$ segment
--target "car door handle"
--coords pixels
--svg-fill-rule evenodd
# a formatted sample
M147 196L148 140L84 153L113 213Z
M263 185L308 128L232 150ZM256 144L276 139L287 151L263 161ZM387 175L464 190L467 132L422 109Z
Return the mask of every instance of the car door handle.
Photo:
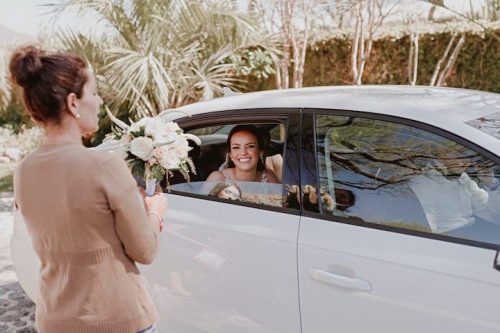
M341 287L353 290L365 292L371 292L372 288L371 284L367 281L362 279L349 277L332 273L322 270L315 268L310 268L308 273L311 278L318 281L335 286Z

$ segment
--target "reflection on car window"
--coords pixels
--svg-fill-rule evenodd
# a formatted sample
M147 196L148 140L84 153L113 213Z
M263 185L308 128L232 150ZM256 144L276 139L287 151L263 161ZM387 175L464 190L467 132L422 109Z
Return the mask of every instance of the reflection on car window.
M277 123L271 124L236 124L219 126L215 125L194 129L189 133L196 133L201 141L201 145L193 149L190 153L196 169L196 176L192 177L192 181L187 183L180 178L170 177L169 188L172 190L233 201L238 201L277 207L285 207L283 196L288 195L284 191L281 181L283 163L284 125ZM235 131L239 134L234 136L238 141L234 141L229 148L227 144L228 138ZM255 173L254 178L238 179L238 175L242 173L249 175L249 171Z
M346 217L356 217L368 222L492 243L500 244L500 207L499 166L475 152L451 140L420 129L394 123L361 118L325 115L318 115L316 120L319 169L320 175L320 194L324 214Z

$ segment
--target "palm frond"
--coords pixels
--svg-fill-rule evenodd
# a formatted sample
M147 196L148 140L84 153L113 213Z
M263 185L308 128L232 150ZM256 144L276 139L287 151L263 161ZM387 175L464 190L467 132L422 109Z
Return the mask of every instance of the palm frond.
M269 51L273 54L278 54L276 39L262 31L257 18L239 11L235 0L72 0L58 1L54 0L45 6L50 9L57 15L68 9L75 8L82 12L91 11L104 23L115 31L108 38L92 36L87 38L70 32L60 33L59 39L66 49L85 55L98 74L100 89L104 89L109 98L105 101L115 109L127 108L132 110L131 115L154 115L163 110L197 100L201 97L209 98L222 93L222 88L226 86L236 90L244 83L235 78L236 66L234 52L251 47L258 47Z
M3 49L0 49L0 111L5 110L9 104L11 100L11 84L9 78L8 62L9 52Z

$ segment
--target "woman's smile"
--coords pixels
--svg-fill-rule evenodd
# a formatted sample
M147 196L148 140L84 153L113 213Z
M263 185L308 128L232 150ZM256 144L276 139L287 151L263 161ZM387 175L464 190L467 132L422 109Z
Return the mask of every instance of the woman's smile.
M242 131L234 134L231 139L230 150L230 155L233 162L240 170L245 172L257 170L258 157L260 152L258 144L257 139L252 133L246 131Z

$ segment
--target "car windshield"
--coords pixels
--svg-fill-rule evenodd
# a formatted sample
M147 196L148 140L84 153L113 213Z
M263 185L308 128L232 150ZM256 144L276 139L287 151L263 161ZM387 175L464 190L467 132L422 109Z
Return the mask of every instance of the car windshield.
M497 139L500 139L500 112L496 112L489 115L478 118L465 122L468 125L478 129L487 134Z

